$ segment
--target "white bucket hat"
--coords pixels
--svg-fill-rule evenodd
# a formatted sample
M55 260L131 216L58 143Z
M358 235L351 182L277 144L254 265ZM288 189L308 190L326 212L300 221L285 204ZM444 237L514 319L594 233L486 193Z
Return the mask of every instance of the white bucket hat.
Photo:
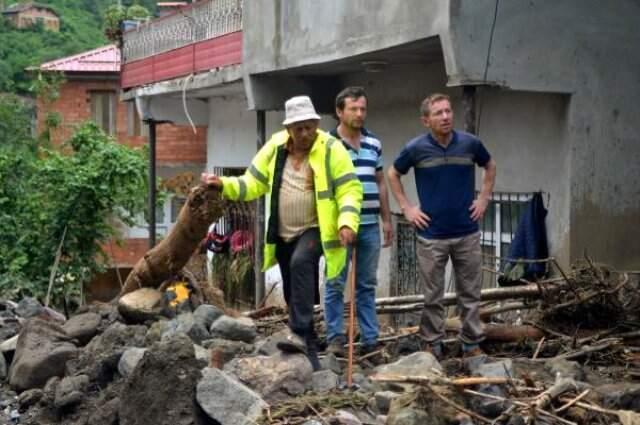
M320 116L316 112L311 100L308 96L296 96L289 99L285 103L285 119L282 124L286 126L292 123L314 119L320 120Z

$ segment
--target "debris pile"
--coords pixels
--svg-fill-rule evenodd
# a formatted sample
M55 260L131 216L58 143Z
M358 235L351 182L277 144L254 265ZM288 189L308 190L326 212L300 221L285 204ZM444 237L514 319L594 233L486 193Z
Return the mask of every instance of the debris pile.
M640 302L640 285L637 278L587 260L555 278L518 287L486 290L483 297L494 300L482 306L488 337L482 346L486 354L463 358L457 340L446 340L443 359L421 350L415 328L391 329L382 337L384 363L377 365L368 357L355 358L352 385L347 387L346 360L321 352L321 370L315 372L305 355L281 353L275 346L285 334L286 312L274 306L241 314L214 303L200 290L197 297L179 296L177 287L136 289L122 297L117 304L87 305L69 319L32 299L0 301L0 373L0 423L15 424L125 425L260 424L608 424L636 425L640 423ZM378 299L379 308L418 309L420 296ZM452 317L447 324L452 331L460 324ZM323 334L322 321L318 321L318 334ZM167 293L175 297L167 303Z

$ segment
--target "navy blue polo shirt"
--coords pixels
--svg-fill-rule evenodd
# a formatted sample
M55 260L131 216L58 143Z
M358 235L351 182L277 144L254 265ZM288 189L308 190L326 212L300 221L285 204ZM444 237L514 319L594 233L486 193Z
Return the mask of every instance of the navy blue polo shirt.
M478 223L471 219L469 209L475 197L475 164L484 167L492 157L478 138L468 133L453 131L452 140L446 148L441 147L430 133L419 136L409 142L400 153L394 163L394 167L400 174L406 174L413 166L421 210L431 218L430 226L423 230L418 230L418 236L429 239L442 239L466 236L479 230Z

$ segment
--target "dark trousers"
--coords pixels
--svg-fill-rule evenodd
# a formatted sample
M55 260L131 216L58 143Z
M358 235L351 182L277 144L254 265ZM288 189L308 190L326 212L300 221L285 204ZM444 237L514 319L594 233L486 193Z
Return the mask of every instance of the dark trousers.
M313 312L314 304L319 302L319 278L318 274L319 262L322 252L319 228L311 228L294 240L287 242L279 239L276 244L276 258L280 267L283 283L284 297L289 309L289 326L292 331L301 336L313 339Z

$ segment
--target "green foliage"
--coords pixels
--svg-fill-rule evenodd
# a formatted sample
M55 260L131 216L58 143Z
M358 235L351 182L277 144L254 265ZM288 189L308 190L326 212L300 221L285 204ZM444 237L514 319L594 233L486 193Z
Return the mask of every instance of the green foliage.
M32 75L24 70L28 67L36 67L45 62L78 53L108 44L108 40L105 36L103 30L104 26L103 15L108 7L114 4L116 0L45 0L39 2L49 5L59 14L61 22L59 33L46 30L40 25L24 29L16 29L5 17L0 17L0 92L6 92L27 93L31 84ZM128 7L139 4L151 11L155 11L155 2L151 0L145 0L140 2L128 1L122 1L123 6Z
M104 255L99 245L117 235L116 223L135 224L134 218L141 215L145 208L147 188L147 162L145 153L116 143L92 122L80 126L66 146L70 152L65 153L44 149L24 131L12 137L7 130L0 133L0 245L0 297L18 297L30 295L42 298L46 295L49 277L59 243L67 229L52 294L54 303L58 303L63 299L77 301L83 284L92 278L95 273L102 270ZM10 110L16 105L14 99L2 97L0 101L0 117L10 116ZM17 113L15 119L21 119Z
M136 20L141 21L150 17L151 15L148 9L138 4L134 4L128 7L116 4L114 4L106 9L104 16L104 29L106 37L120 46L122 45L122 23L126 20Z
M211 261L212 272L214 284L224 291L225 301L233 305L238 303L244 299L245 301L252 298L252 293L254 277L254 264L252 256L245 251L235 253L223 253L215 254Z

